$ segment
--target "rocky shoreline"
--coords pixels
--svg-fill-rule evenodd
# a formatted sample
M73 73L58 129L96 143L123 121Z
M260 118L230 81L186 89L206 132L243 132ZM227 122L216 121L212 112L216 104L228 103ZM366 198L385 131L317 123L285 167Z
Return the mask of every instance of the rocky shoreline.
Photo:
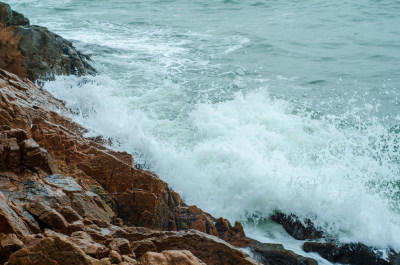
M34 83L40 80L50 80L56 75L84 75L97 73L90 62L90 58L76 50L70 42L40 26L32 26L27 18L11 9L9 5L0 2L0 200L0 264L188 264L318 264L315 260L297 255L278 244L265 244L246 237L241 224L237 222L233 225L223 218L216 218L196 207L184 204L178 193L174 191L154 173L135 168L132 155L114 151L106 147L101 137L90 139L84 137L85 129L59 113L70 113L63 103ZM389 261L382 258L372 249L360 244L346 245L306 242L303 247L306 252L316 252L328 260L345 264L400 264L399 255L393 252ZM288 233L298 240L321 238L323 234L310 224L304 225L293 217L278 213L271 218L282 225ZM247 248L246 252L239 248Z

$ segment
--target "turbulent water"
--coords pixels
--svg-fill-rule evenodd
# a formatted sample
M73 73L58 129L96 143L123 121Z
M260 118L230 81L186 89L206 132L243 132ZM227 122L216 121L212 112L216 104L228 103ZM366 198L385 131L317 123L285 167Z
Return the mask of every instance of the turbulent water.
M73 119L90 129L89 134L114 138L114 148L128 151L134 155L137 166L155 171L191 204L195 204L214 215L245 222L248 234L265 241L285 241L281 228L264 222L275 209L307 218L343 242L360 242L381 248L390 247L400 250L400 36L400 1L361 0L357 1L213 0L170 0L166 1L146 0L10 0L12 7L28 16L33 23L45 26L70 40L84 52L90 54L100 74L95 77L60 77L44 86L77 112ZM286 236L290 248L292 241Z

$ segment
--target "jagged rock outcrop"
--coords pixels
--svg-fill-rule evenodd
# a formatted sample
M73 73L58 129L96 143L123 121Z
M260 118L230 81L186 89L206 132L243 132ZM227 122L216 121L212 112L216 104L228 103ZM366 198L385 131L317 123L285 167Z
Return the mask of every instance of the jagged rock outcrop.
M0 2L0 68L11 72L18 75L19 77L28 78L33 81L39 80L46 80L54 78L55 75L78 75L95 74L95 69L91 66L89 57L76 50L73 46L71 42L54 33L43 27L30 25L29 20L19 13L11 10L10 6L6 3Z
M277 223L282 225L286 232L296 239L300 240L311 239L318 239L323 237L323 232L317 229L312 222L308 219L303 222L300 221L298 217L292 214L291 215L287 215L281 212L276 211L270 218Z

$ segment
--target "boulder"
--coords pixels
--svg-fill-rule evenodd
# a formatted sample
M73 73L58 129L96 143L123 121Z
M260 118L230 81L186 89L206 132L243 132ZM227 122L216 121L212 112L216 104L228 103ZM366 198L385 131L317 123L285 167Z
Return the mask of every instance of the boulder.
M0 2L0 27L17 26L28 26L30 23L28 19L26 18L21 14L11 9L10 5L6 4L7 3Z
M128 240L124 238L113 238L109 240L106 243L110 249L116 251L122 255L129 255L133 256L134 255L130 245L129 240Z
M54 78L55 75L79 75L94 74L95 70L90 64L89 57L76 50L73 46L71 42L54 33L43 27L30 25L28 20L22 15L12 10L8 4L0 2L0 51L0 68L7 70L23 78L28 78L33 81L38 80L48 80Z
M296 254L292 251L284 249L281 244L269 244L257 242L250 246L250 247L255 259L259 261L263 264L274 265L318 265L317 261L311 258L307 258Z
M113 250L110 253L110 262L113 264L118 264L122 262L122 259L118 252L117 252Z

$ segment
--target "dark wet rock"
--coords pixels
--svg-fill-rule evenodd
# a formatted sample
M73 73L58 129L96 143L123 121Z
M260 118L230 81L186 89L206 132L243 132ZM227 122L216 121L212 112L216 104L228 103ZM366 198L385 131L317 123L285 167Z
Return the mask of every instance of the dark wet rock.
M344 264L359 265L386 265L395 264L397 263L392 263L382 258L382 253L379 253L377 250L359 243L343 244L339 245L332 243L327 243L307 242L303 244L303 250L306 252L316 252L322 257L332 262ZM394 261L396 259L393 255Z
M400 265L400 253L393 250L389 250L389 261L391 265Z
M26 18L21 14L12 10L10 6L11 5L5 4L7 3L0 2L0 27L15 26L26 26L30 24L29 20Z
M160 253L152 252L147 252L140 260L142 265L164 264L168 264L191 265L207 265L193 255L190 251L184 250L170 250L168 251L164 251Z
M300 256L296 254L292 251L284 249L281 244L270 244L257 242L250 246L250 249L253 254L255 259L263 264L270 265L316 265L318 264L314 259Z
M31 25L29 25L29 20L22 15L16 12L11 10L10 6L0 1L0 68L7 70L23 78L28 78L33 81L38 80L48 80L54 78L55 75L78 75L95 74L95 69L91 66L89 57L76 50L73 46L71 42L54 33L43 27Z
M304 223L300 221L298 217L294 215L287 215L280 212L275 212L270 218L277 223L281 224L288 234L289 234L298 240L313 239L317 239L322 238L323 234L322 231L317 230L313 224L309 219L305 220Z
M31 26L29 27L20 27L13 33L20 37L20 40L18 50L21 51L22 56L25 57L27 65L26 76L23 76L32 80L43 79L45 80L52 79L54 75L76 75L80 76L88 74L94 74L95 72L94 68L89 63L89 57L76 50L70 41L66 40L60 36L51 32L46 28L38 26Z

